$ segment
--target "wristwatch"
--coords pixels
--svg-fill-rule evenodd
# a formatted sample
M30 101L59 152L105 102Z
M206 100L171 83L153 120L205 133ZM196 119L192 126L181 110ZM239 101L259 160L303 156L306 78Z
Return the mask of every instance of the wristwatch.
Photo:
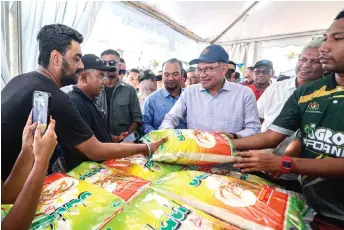
M291 172L292 164L292 159L291 157L283 156L282 157L280 163L280 169L281 173L283 173L287 174Z

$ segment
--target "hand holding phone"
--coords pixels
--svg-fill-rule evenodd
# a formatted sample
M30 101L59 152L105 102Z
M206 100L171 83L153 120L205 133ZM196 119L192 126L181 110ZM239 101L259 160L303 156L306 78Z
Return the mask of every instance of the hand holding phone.
M41 132L43 136L46 131L49 123L50 107L51 94L49 93L44 92L40 91L34 91L33 94L33 98L32 119L32 123L40 123L40 127L36 127L41 129Z

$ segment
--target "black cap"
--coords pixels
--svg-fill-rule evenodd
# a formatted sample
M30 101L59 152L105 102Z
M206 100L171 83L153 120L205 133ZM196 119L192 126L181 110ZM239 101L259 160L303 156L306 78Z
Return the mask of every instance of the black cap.
M190 67L187 69L187 73L191 72L195 72L196 71L196 67Z
M261 66L266 66L273 70L273 65L272 61L264 59L259 61L255 64L254 68L257 68Z
M92 69L104 71L112 72L116 70L117 69L113 66L106 66L102 60L100 58L93 54L85 54L81 59L83 63L84 67L84 69L82 70Z
M161 75L157 76L149 69L148 70L144 70L144 71L140 73L139 78L139 83L140 83L145 80L154 79L158 80L159 76L160 76L161 79Z

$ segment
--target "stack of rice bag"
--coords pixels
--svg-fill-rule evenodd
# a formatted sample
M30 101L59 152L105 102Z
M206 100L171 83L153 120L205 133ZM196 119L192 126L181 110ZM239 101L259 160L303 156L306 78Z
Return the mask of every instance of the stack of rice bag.
M216 229L306 229L303 220L302 211L307 208L301 195L278 188L272 183L259 177L248 174L243 174L219 163L232 162L235 156L234 149L230 141L226 135L195 130L161 130L154 131L143 137L143 141L147 143L153 142L166 136L170 138L149 159L142 155L136 155L121 159L108 160L101 164L93 162L85 162L66 174L59 173L51 175L46 178L36 216L30 229L72 229L135 230L186 229L190 230L207 229L211 230ZM1 215L3 219L12 206L2 205Z

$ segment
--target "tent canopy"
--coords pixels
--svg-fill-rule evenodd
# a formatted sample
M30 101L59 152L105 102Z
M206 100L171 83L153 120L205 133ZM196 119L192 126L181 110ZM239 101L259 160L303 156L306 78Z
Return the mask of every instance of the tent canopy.
M257 41L265 41L288 38L305 37L320 35L326 30L340 10L344 8L344 1L338 1L333 2L327 1L249 1L231 2L233 1L215 2L163 1L143 2L143 4L166 16L178 24L182 27L198 36L202 41L211 43L228 44Z

